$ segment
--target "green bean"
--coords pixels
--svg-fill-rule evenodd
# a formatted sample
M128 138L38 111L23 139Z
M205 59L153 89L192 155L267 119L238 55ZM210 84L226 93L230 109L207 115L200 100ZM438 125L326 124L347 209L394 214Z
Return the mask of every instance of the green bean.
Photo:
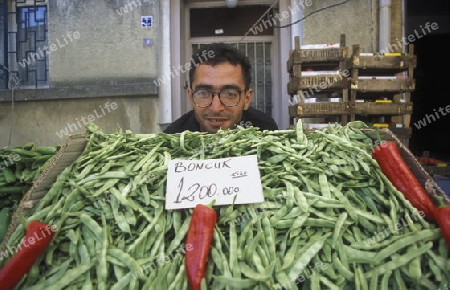
M296 219L295 219L289 231L289 236L291 239L294 238L300 234L302 227L309 217L309 213L298 216Z
M308 217L304 222L303 225L307 227L319 227L330 228L334 228L336 224L335 221L333 221L326 219L321 219Z
M252 257L259 257L260 261L258 264L265 268L265 267L269 267L273 262L274 264L274 265L278 262L276 261L271 261L267 255L267 254L260 245L257 245L255 255Z
M126 219L124 214L118 210L119 206L117 199L113 198L111 200L111 206L112 212L114 216L115 220L117 224L120 229L121 230L126 233L131 233L130 225Z
M67 272L73 261L72 259L69 259L64 262L60 264L58 268L55 268L56 272L52 275L40 283L42 283L46 286L49 286L53 284L58 282ZM28 288L31 289L33 289L33 287Z
M155 280L155 286L159 289L166 289L168 288L167 284L168 282L166 278L168 273L171 268L171 264L170 262L166 262L158 268L159 272Z
M330 233L323 235L323 236L309 242L302 248L300 257L295 262L293 266L289 271L288 273L288 277L292 280L293 280L302 272L304 268L309 262L316 253L322 248L325 241L328 237L331 234Z
M420 261L420 257L415 257L417 258L412 259L410 263L408 263L408 273L410 278L417 283L419 282L423 274L422 273L421 265ZM412 250L417 250L417 244L412 244L410 248Z
M231 266L232 275L235 277L239 277L240 275L241 270L238 263L237 252L237 236L236 229L234 223L229 223L229 243L230 247L229 254L229 263Z
M400 290L406 290L408 289L403 278L402 279L402 275L399 269L396 269L394 272L394 276L395 278L396 284Z
M134 258L127 253L117 248L111 248L111 246L108 250L108 255L115 257L121 261L132 271L136 273L138 273L142 270L140 266Z
M177 289L175 288L181 286L181 282L186 274L185 271L185 267L184 263L181 263L181 265L177 272L176 276L175 277L171 282L169 285L168 290L170 290Z
M92 219L89 215L84 212L82 212L79 217L80 217L81 222L92 232L97 240L97 241L101 242L102 240L103 231L102 229L96 221Z
M388 262L373 269L366 272L366 275L369 279L373 274L376 268L377 270L378 268L378 273L381 274L394 270L399 267L404 265L411 261L413 259L421 255L426 252L431 248L433 244L430 242L428 242L414 251L411 251L405 254L394 260Z
M340 288L328 279L326 277L322 276L318 276L320 281L323 284L328 288L326 289L335 290L339 290Z
M98 257L98 263L96 267L97 277L98 289L106 289L106 285L108 278L108 273L109 269L107 261L107 253L109 245L108 237L109 235L106 224L106 220L104 215L102 215L102 238L101 247L97 257Z
M273 225L275 224L285 216L288 212L288 208L287 207L283 207L279 209L274 215L270 217L270 224Z
M266 214L263 214L262 221L261 220L264 236L266 241L266 245L268 249L268 256L270 260L274 261L276 256L275 241L274 233L272 228L269 219Z
M290 247L287 251L283 258L283 261L281 269L284 270L291 268L291 267L293 264L296 256L295 255L297 251L300 241L300 237L298 236L296 236L293 241Z
M369 288L366 278L364 275L363 270L361 265L356 265L355 268L355 283L356 289L361 290L368 290Z
M92 181L94 181L102 179L107 179L108 181L106 182L110 182L112 181L116 182L120 180L120 179L127 178L128 176L125 172L121 171L109 171L102 174L94 174L87 177L77 182L78 185L82 185Z
M116 263L111 262L111 257L109 255L107 258L108 262L110 262L112 263L112 266L115 277L118 280L116 281L120 281L127 273L125 272L125 268ZM133 278L135 278L134 275ZM127 272L130 273L132 272Z
M222 258L220 254L218 249L216 247L212 247L211 250L211 256L213 261L217 268L220 273L225 273L225 268L222 262Z
M343 245L343 247L344 251L349 263L367 263L371 264L374 260L377 254L378 253L368 251L364 251L356 249L353 248L349 246Z
M257 281L253 279L244 279L231 277L225 276L214 276L214 278L217 282L230 287L233 289L248 289L253 286L257 284Z
M266 268L264 272L258 272L254 271L251 267L243 262L239 262L239 266L242 271L242 272L246 277L256 281L266 281L270 279L271 279L275 266L275 264L272 264Z
M333 263L339 273L343 276L348 280L353 280L355 276L353 272L351 272L349 268L341 262L341 261L337 253L333 253L332 258Z
M398 252L405 247L410 245L418 241L427 241L430 239L436 239L432 237L439 235L438 231L424 230L414 235L410 235L408 239L406 240L401 239L391 244L376 254L373 261L376 264L378 264L385 259L394 253Z
M389 279L392 274L392 270L389 270L385 272L382 278L380 288L382 290L388 290L389 288Z
M147 226L145 229L133 243L127 249L128 252L132 251L137 245L138 244L144 240L144 239L154 227L158 221L159 216L162 214L163 210L162 207L156 214L156 215Z
M90 272L89 271L85 272L84 276L84 282L82 288L81 286L81 290L92 290L94 289L92 284Z
M191 220L190 217L184 220L183 223L178 231L176 231L177 235L172 240L172 241L167 248L167 252L169 253L173 252L176 248L180 246L181 242L185 236L189 228L189 224Z
M134 279L131 274L132 273L128 273L124 276L118 281L113 285L112 286L110 289L113 290L128 289L131 279Z
M64 276L54 283L46 287L46 290L57 290L62 289L67 286L73 281L82 275L86 272L89 271L92 266L93 265L81 265L74 268L70 269L65 272Z
M339 216L338 220L337 220L335 228L333 234L331 243L331 247L334 249L339 236L341 235L341 230L348 216L347 212L342 212Z

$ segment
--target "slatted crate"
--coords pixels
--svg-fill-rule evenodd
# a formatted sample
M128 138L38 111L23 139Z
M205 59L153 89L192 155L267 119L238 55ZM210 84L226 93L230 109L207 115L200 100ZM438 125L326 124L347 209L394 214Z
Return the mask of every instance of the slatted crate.
M348 58L348 49L345 45L345 35L341 34L339 43L329 44L324 44L300 45L299 37L295 37L295 49L291 51L287 63L287 70L290 75L290 79L287 85L287 90L292 100L294 95L298 95L299 101L299 105L294 105L289 108L291 125L296 117L304 117L297 114L298 110L298 106L316 107L323 103L312 103L306 104L309 98L314 98L318 95L326 95L331 99L336 99L336 96L344 102L348 101L349 78L349 73L346 69ZM328 117L332 115L336 115L344 123L346 123L347 115L345 114L340 116L324 111L320 111L316 116ZM325 101L323 104L334 104ZM327 106L342 106L340 105L324 105Z

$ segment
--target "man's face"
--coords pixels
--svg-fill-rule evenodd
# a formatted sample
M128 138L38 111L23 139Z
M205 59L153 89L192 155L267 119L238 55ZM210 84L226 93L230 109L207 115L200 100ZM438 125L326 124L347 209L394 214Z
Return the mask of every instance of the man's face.
M234 128L241 119L243 111L248 109L252 96L252 89L244 92L245 86L244 78L241 65L233 65L227 62L214 65L201 64L196 69L192 85L192 90L188 89L188 97L194 110L196 119L200 126L200 130L206 132L215 133L220 129L227 129ZM230 107L224 106L220 101L217 94L214 94L212 103L210 106L203 108L196 106L193 101L192 92L199 89L208 89L218 93L224 87L233 87L242 90L239 102L236 106Z

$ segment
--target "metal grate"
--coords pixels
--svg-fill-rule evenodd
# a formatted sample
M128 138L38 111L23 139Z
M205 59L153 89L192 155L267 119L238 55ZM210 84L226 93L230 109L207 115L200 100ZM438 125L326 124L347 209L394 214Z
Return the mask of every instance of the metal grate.
M0 23L2 30L2 40L1 62L4 66L0 74L0 86L5 89L12 88L11 79L20 80L20 88L39 88L48 86L48 26L47 7L46 0L18 0L16 1L10 1L7 6L5 1L1 1L2 16Z
M271 75L272 67L272 42L242 42L240 43L230 43L236 46L238 50L244 53L248 57L252 67L252 80L250 86L253 90L253 96L251 106L260 110L271 116L272 108L272 73ZM202 49L207 44L192 44L192 51L195 52Z

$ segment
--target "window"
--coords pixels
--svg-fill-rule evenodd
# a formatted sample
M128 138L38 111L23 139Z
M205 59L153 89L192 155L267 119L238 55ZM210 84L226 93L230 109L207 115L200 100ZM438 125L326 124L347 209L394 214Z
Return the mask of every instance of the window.
M33 7L19 7L17 11L17 27L16 46L17 44L16 60L18 64L18 75L22 86L31 87L40 87L48 85L48 62L46 50L48 41L47 40L47 6L35 6Z
M8 80L7 61L6 63L7 58L6 41L7 33L5 33L6 27L7 29L6 20L6 5L5 1L0 0L0 89L7 89L8 87Z
M5 89L16 88L20 81L20 88L40 88L48 86L48 57L46 50L48 43L47 33L48 35L47 7L45 1L15 0L17 1L0 1L0 41L1 48L0 62L1 66L0 71L0 88Z
M231 9L229 8L196 8L190 9L190 37L205 37L218 36L222 37L231 36L242 36L246 34L249 28L259 19L260 15L264 14L268 7L264 5L257 5L253 6L245 6ZM273 23L270 19L262 19L254 29L249 34L253 36L258 35L273 35Z

